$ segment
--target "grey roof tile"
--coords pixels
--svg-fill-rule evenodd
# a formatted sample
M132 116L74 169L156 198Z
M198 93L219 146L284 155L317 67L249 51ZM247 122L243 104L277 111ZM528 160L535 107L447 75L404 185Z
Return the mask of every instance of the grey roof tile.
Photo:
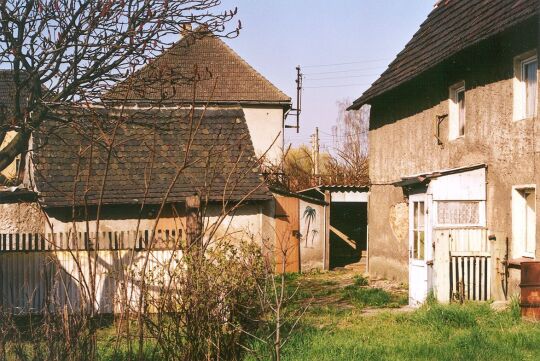
M435 9L431 12L410 41L378 79L356 100L350 108L357 109L377 97L416 77L462 50L499 33L519 23L538 15L540 6L538 0L441 0Z
M48 122L49 126L36 133L33 139L34 182L44 206L59 207L86 204L99 204L105 172L107 176L103 190L103 204L139 204L146 197L145 204L159 204L173 181L176 171L185 161L187 165L172 188L168 202L183 202L187 196L198 193L212 201L268 200L271 196L259 173L253 149L242 109L236 108L214 108L194 111L193 120L188 109L123 111L122 116L116 111L92 108L56 112L61 121ZM115 133L114 147L108 164L107 139L111 139ZM99 124L104 131L99 131L93 124ZM119 121L116 133L112 130ZM188 143L190 151L186 153ZM200 121L200 126L194 126Z

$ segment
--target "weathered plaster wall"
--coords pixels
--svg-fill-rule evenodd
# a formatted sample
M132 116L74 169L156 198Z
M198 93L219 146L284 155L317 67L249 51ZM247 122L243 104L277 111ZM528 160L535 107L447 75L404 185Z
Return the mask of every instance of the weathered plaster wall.
M283 130L283 108L259 107L259 108L243 106L244 113L256 154L259 157L266 153L266 158L271 162L276 164L280 162L282 156L284 143Z
M248 203L241 206L233 213L224 216L220 205L212 204L207 206L204 214L203 229L208 230L212 227L216 227L215 237L226 237L238 240L251 240L261 241L265 237L272 237L273 221L273 208L272 201ZM134 231L139 223L139 230L152 230L155 224L156 209L148 209L139 218L139 209L135 206L104 206L99 224L100 231ZM60 210L48 210L47 213L54 232L67 232L75 227L80 232L84 232L87 228L87 222L81 219L73 223L70 208ZM185 229L185 213L182 204L175 207L166 209L158 223L157 229ZM88 221L89 232L96 232L96 221Z
M40 233L44 231L45 227L45 219L37 203L14 203L12 204L0 204L0 233Z
M537 33L531 30L531 23L524 27L484 43L435 68L412 82L389 93L372 104L369 141L370 145L370 177L372 182L369 219L369 264L371 273L406 281L408 272L407 236L405 230L408 226L405 199L400 190L389 185L402 177L421 173L482 163L487 164L487 224L490 234L497 235L497 241L492 244L495 272L497 264L504 256L506 236L511 239L511 188L515 185L537 183L538 173L535 166L535 150L540 149L539 128L537 118L513 121L513 61L514 57L537 46ZM449 113L448 87L462 80L466 82L466 136L452 141L448 141L448 117L442 122L440 130L442 145L438 145L435 137L436 117ZM501 298L499 275L494 274L492 278L495 298ZM537 247L537 257L540 256L540 241ZM536 232L540 236L540 226Z
M407 270L408 260L408 206L404 201L401 189L389 185L385 186L373 186L371 190L368 214L369 232L369 248L368 252L369 262L369 273L375 275L404 282L407 282L408 274Z

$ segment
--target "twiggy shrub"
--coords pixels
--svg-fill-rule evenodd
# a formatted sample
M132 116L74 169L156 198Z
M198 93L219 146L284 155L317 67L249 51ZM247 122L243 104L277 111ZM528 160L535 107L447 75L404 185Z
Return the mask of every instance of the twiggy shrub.
M153 311L145 316L144 321L148 334L156 340L157 346L164 359L171 360L204 360L208 359L237 360L241 358L246 339L256 332L263 311L255 296L257 287L263 276L263 259L259 247L253 244L242 243L234 245L226 244L218 244L202 254L194 251L188 252L181 262L164 271L166 275L156 271L146 283L156 285L158 290L154 297L149 297L148 308Z

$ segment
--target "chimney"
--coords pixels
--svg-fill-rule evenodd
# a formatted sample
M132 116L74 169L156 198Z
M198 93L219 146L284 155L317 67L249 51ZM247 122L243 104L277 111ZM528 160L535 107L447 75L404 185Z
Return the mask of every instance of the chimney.
M188 35L192 32L192 24L190 23L183 23L181 26L181 36L184 37Z

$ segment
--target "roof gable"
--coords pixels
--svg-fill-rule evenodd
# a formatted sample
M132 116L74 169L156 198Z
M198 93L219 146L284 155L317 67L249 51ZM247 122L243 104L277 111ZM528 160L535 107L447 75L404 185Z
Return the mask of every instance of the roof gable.
M539 13L537 0L447 0L438 2L437 6L428 16L413 37L382 74L361 97L354 101L350 109L359 109L362 105L416 77L462 50L535 16Z
M212 108L195 110L192 118L189 109L124 111L120 114L116 111L101 109L80 109L55 116L63 121L47 122L48 128L35 133L32 156L34 184L44 205L51 207L61 207L86 204L93 205L100 203L102 184L105 184L102 204L160 204L174 180L177 170L186 162L187 166L180 173L166 202L183 202L187 196L197 193L214 201L264 200L270 198L270 194L261 177L242 110L238 108L223 109ZM114 144L109 163L106 139L114 139ZM106 132L100 131L94 126L96 117ZM120 125L113 131L116 124Z
M291 99L252 67L218 37L199 29L193 33L183 38L148 64L123 81L104 97L109 100L152 101L161 101L183 103L191 103L194 98L196 102L225 103L277 103L289 106ZM194 94L194 84L196 84L196 90Z

